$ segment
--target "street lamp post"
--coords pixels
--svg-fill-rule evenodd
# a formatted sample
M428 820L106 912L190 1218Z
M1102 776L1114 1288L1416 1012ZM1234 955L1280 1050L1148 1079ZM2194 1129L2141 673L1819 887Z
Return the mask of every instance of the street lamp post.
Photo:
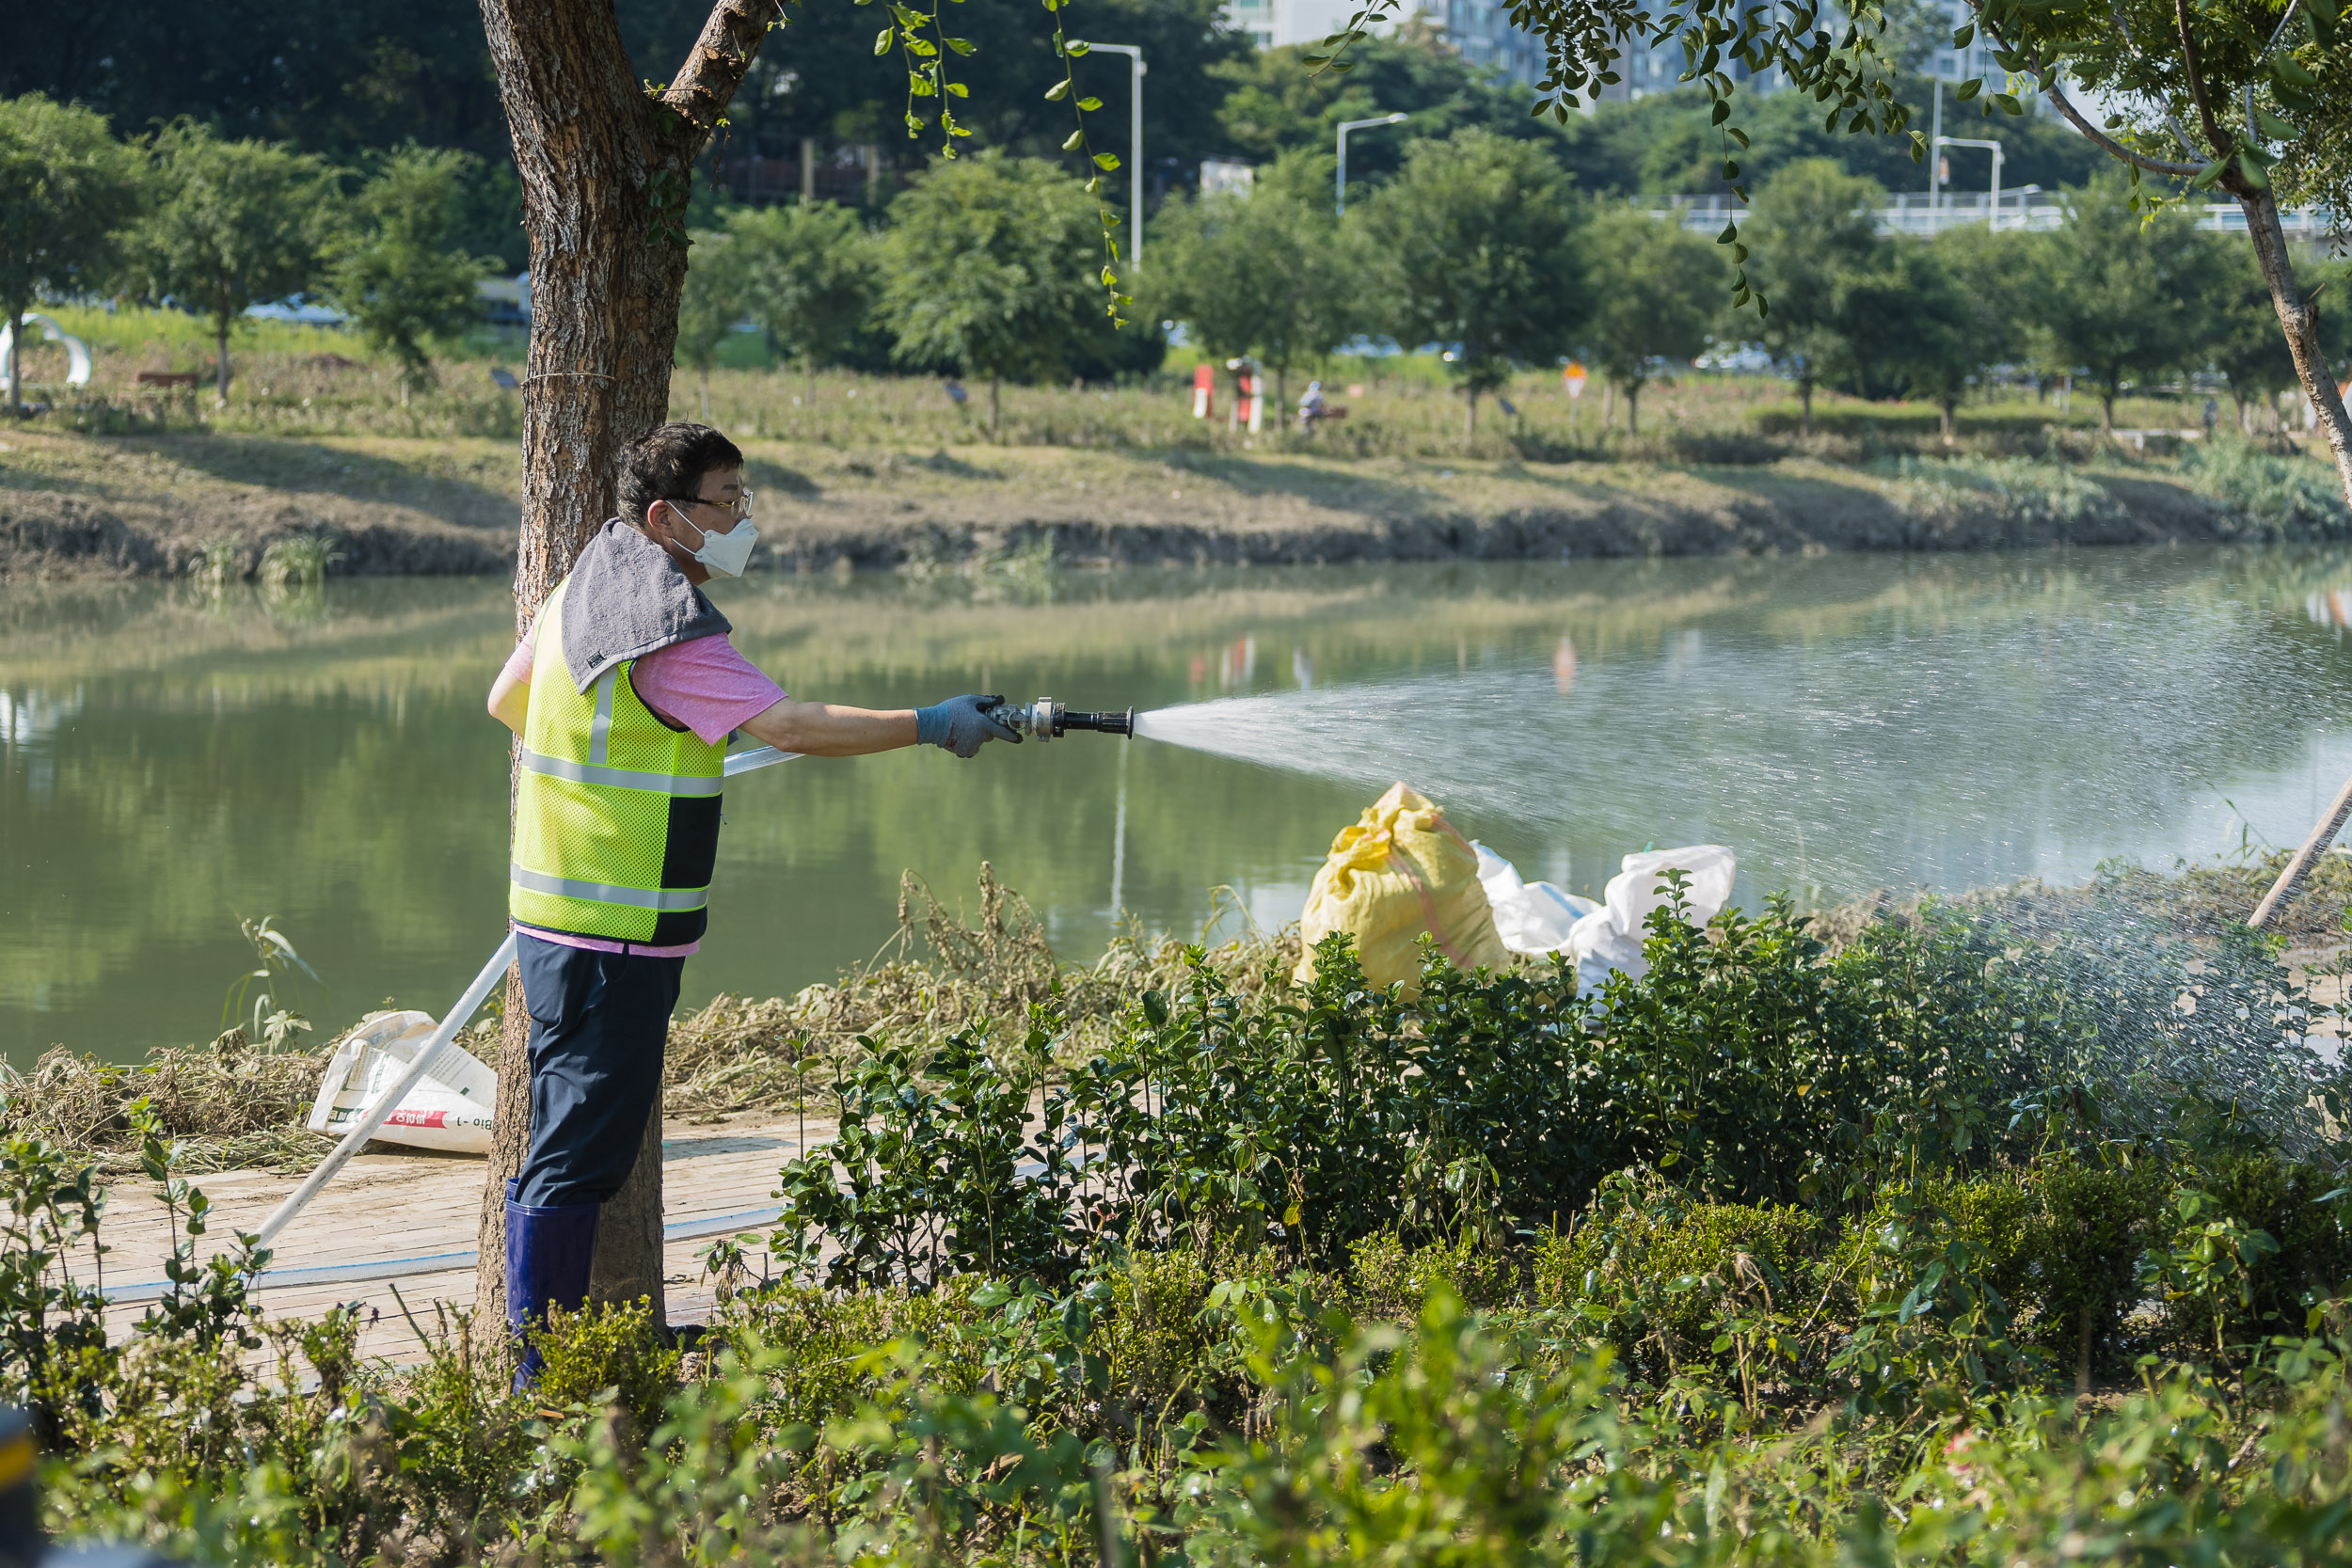
M1144 77L1147 69L1139 46L1089 42L1088 51L1125 55L1131 58L1131 232L1130 258L1134 264L1140 266L1143 245L1143 220L1142 97Z
M1408 118L1407 113L1398 112L1383 116L1340 122L1337 129L1336 214L1344 214L1346 176L1346 148L1348 133L1353 130L1394 124Z
M1992 167L1988 228L1997 231L2002 168L2004 156L2002 145L1998 140L1948 137L1940 135L1933 138L1931 160L1940 160L1944 147L1963 147L1989 150L1992 155Z

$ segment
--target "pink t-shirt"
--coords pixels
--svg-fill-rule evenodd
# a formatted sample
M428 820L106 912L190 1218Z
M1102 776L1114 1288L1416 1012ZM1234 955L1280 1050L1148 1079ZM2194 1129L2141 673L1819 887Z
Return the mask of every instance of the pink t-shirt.
M667 645L635 660L628 674L635 693L656 716L689 729L707 744L715 744L788 694L735 649L726 635L717 635ZM540 940L590 950L660 957L687 956L698 950L699 942L658 947L516 927ZM528 686L533 667L535 623L505 662L502 674Z

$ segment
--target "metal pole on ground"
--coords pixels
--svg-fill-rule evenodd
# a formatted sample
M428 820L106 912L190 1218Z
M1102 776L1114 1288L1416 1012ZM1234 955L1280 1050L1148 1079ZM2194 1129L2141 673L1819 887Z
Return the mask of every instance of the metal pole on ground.
M511 931L447 1013L399 1080L381 1095L363 1112L336 1147L258 1228L259 1242L265 1246L303 1210L379 1129L398 1104L426 1078L438 1058L507 973L516 955L516 939ZM729 777L793 758L796 754L760 746L728 757L723 771Z
M2352 815L2352 778L2347 780L2331 803L2327 816L2318 822L2246 923L2250 929L2263 929L2296 892L2314 863L2328 848Z

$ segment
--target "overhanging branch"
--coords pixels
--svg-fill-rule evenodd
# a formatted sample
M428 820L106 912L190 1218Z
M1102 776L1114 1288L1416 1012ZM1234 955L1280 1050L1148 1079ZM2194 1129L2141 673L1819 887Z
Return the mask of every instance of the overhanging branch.
M2202 79L2201 58L2192 32L2186 0L2175 0L2176 23L2183 48L2189 89L2209 146L2217 157L2227 160L2236 151L2234 139L2220 128L2212 111Z
M2075 107L2053 76L2043 90L2059 112L2076 130L2111 156L2133 165L2146 171L2179 178L2192 178L2202 172L2202 166L2163 160L2138 152L2122 144L2090 123Z
M660 101L692 125L697 144L714 129L740 84L767 31L782 13L782 0L717 0L677 76L660 96Z
M2155 158L2130 149L2090 123L2073 103L2060 86L2057 71L2046 67L2038 51L2019 50L2008 42L1984 14L1981 0L1970 0L1979 24L2003 48L2022 56L2028 71L2042 82L2042 90L2060 113L2081 135L2111 156L2146 171L2176 178L2192 178L2202 172L2202 166Z

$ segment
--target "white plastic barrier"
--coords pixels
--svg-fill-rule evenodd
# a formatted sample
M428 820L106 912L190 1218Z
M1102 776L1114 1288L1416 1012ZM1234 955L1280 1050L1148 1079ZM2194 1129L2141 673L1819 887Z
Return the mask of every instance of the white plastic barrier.
M92 361L89 346L78 338L65 332L56 321L46 315L28 313L22 319L28 328L37 327L47 341L62 343L68 354L67 385L74 387L86 387L91 378ZM11 372L17 346L8 324L0 321L0 381L5 381Z
M1661 874L1677 868L1688 875L1685 900L1693 924L1704 925L1727 906L1736 873L1736 858L1730 847L1697 846L1629 854L1622 859L1620 873L1607 883L1602 903L1572 895L1548 882L1526 883L1510 863L1478 844L1479 876L1494 911L1496 927L1507 948L1533 956L1565 951L1576 964L1581 987L1596 990L1615 970L1638 978L1647 969L1643 945L1648 915L1670 901Z

